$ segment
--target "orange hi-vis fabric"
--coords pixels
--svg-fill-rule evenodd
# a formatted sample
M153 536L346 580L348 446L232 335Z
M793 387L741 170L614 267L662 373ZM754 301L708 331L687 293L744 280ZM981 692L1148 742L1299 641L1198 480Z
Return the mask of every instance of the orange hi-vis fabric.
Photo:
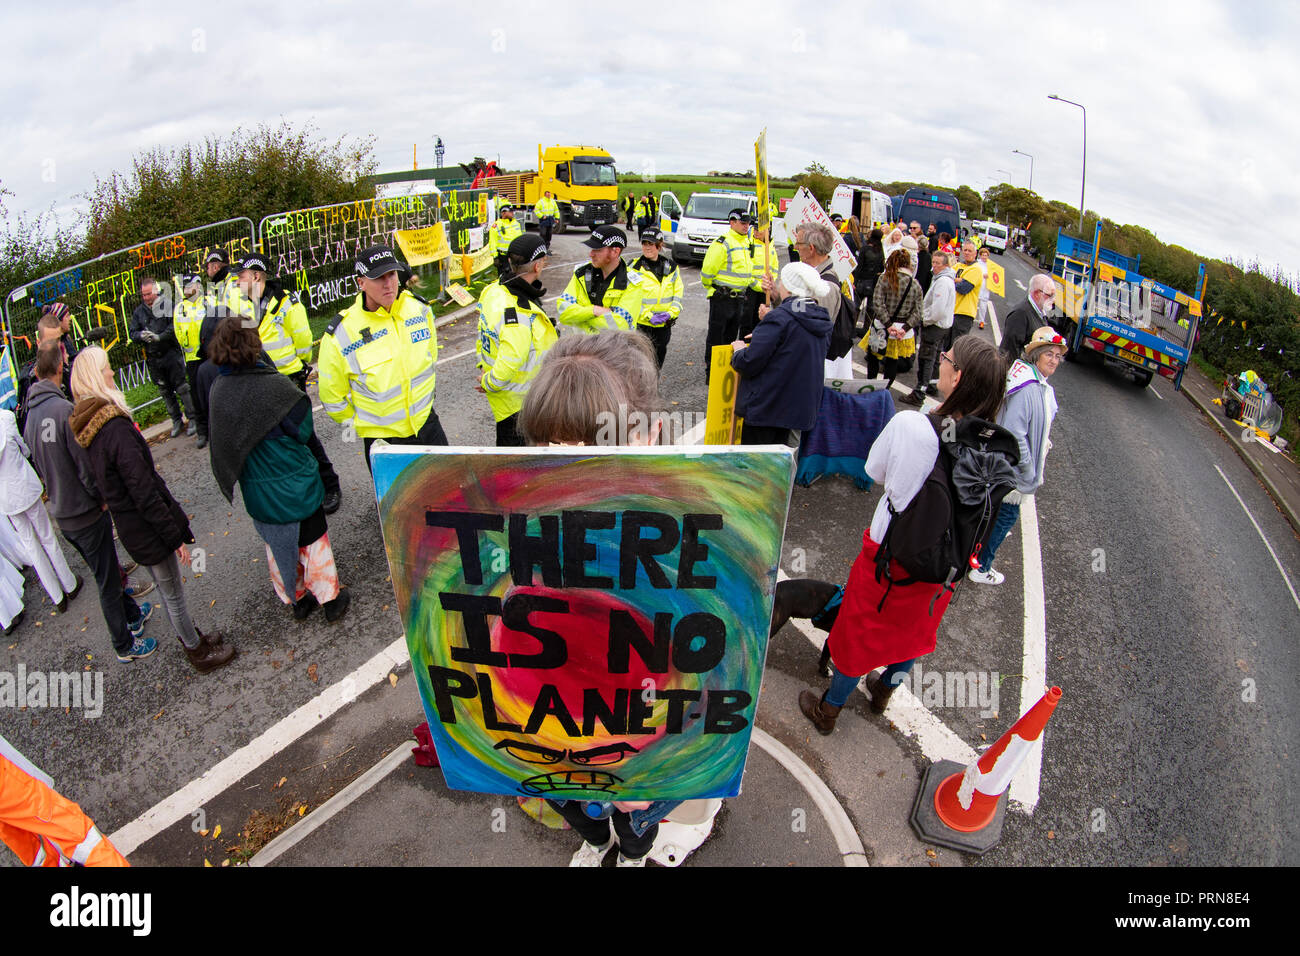
M16 853L24 865L52 867L74 865L97 866L130 866L126 860L77 805L51 789L50 780L0 737L0 839Z

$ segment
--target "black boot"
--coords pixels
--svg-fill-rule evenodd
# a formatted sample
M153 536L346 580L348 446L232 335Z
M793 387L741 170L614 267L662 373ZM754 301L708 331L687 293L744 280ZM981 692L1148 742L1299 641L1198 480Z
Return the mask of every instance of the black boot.
M883 714L893 693L897 688L898 684L885 685L878 674L872 673L866 677L867 689L871 695L870 708L875 714Z

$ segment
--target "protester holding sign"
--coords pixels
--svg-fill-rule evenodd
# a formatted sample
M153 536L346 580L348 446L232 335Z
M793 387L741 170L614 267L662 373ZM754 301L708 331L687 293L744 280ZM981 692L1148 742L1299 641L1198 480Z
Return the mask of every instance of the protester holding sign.
M547 259L547 248L542 237L525 234L512 241L507 251L506 278L487 287L480 297L478 312L478 366L483 372L477 389L486 394L495 420L497 447L520 446L524 443L517 430L517 421L526 396L548 350L556 343L558 335L554 323L544 311L542 301L545 291L540 282Z
M329 323L321 340L319 356L319 395L326 412L339 423L350 423L362 440L368 468L372 443L381 437L390 443L446 445L448 441L433 406L437 352L435 313L426 301L408 290L400 290L398 276L399 262L387 246L373 246L361 252L356 261L358 297Z
M828 285L811 265L802 262L785 265L773 288L773 297L779 304L771 310L763 309L764 316L752 333L751 344L739 339L733 343L732 365L741 376L735 413L744 419L742 445L791 444L791 433L813 428L822 397L825 354L832 330L832 321L819 300L825 298Z
M800 709L823 736L832 733L840 710L862 677L882 665L889 665L879 679L868 678L873 710L881 713L898 682L909 671L915 659L934 650L937 630L953 594L946 586L918 581L904 584L909 574L895 561L890 560L888 580L877 574L876 556L894 519L907 509L929 480L940 454L938 427L921 412L903 411L894 416L871 447L865 473L885 488L864 538L862 550L852 567L840 609L828 639L832 671L831 685L820 698L810 690L799 693ZM973 336L964 336L941 358L938 390L944 401L932 414L934 423L955 423L968 416L992 422L1002 402L1006 382L1002 362L992 344Z

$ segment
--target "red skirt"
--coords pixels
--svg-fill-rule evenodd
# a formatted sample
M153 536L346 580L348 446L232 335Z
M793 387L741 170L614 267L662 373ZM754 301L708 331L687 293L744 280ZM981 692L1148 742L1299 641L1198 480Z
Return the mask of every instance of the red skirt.
M878 546L870 537L869 530L864 534L863 547L850 572L842 604L827 641L835 667L847 676L863 676L878 667L912 659L933 652L938 628L952 596L941 584L919 582L904 586L896 585L891 588L882 610L877 611L889 583L875 579L875 557ZM906 579L908 573L895 562L891 562L891 572L895 580Z

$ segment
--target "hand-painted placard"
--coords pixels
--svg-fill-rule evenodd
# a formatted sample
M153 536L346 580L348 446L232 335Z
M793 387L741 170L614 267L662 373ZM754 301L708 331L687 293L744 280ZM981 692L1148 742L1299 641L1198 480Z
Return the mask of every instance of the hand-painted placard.
M736 417L735 413L739 376L732 366L733 344L728 344L712 347L710 354L710 379L707 400L705 433L702 441L706 445L731 445L739 442L744 420Z
M646 448L429 449L377 447L372 460L384 540L416 680L448 787L482 792L586 800L687 799L738 794L757 706L794 463L792 451Z

